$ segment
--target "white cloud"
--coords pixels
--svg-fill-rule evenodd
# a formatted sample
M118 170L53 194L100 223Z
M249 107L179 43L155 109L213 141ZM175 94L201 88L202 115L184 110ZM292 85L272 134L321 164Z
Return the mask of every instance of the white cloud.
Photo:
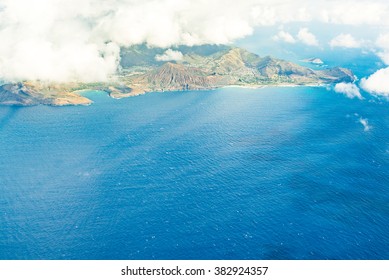
M362 42L357 40L350 34L343 34L343 33L333 38L330 42L330 46L333 47L353 48L357 48L361 47L362 43Z
M171 49L167 49L163 54L156 55L155 58L158 61L179 61L183 59L183 54L179 51L175 51Z
M389 10L389 6L387 0L356 0L334 1L328 0L330 1L319 1L317 8L320 10L318 18L320 21L337 24L358 25L374 25L378 26L389 25L389 18L387 17Z
M389 65L389 50L385 50L377 52L377 54L383 62L387 65Z
M370 131L372 128L372 126L370 126L367 118L364 118L360 117L359 119L359 123L361 123L363 125L364 129L365 132Z
M376 41L376 45L380 48L386 49L384 48L389 48L389 33L385 34L380 34Z
M381 69L376 72L369 77L368 78L364 78L362 79L360 84L363 89L372 94L379 95L387 97L389 97L389 67L387 68Z
M277 41L279 41L277 40L283 41L287 43L291 43L292 44L296 42L296 39L289 33L282 30L280 30L277 35L276 35L272 38Z
M389 98L389 67L383 68L377 71L368 77L361 80L360 86L366 91L374 95L385 96L383 97ZM384 33L379 35L374 45L380 50L376 50L376 53L386 65L389 65L389 33Z
M11 81L18 80L33 80L37 79L62 82L72 80L89 81L105 81L118 69L120 47L143 43L150 46L169 47L180 44L189 45L198 45L206 43L223 44L231 43L235 40L251 34L256 23L250 12L256 1L252 0L238 4L230 0L225 1L217 0L210 2L203 0L194 1L188 0L148 0L112 0L108 1L96 0L0 0L0 39L0 79ZM219 13L213 12L220 9Z
M311 46L317 46L319 45L318 40L317 40L315 35L314 34L310 32L308 28L301 28L298 33L297 36L298 39L305 44Z
M207 43L222 44L232 43L236 40L252 34L257 26L266 26L296 22L308 24L313 21L353 25L370 25L387 31L389 26L389 2L385 0L346 0L341 2L332 0L318 0L313 2L306 0L247 0L243 1L227 0L111 0L0 0L0 79L12 80L31 79L53 80L58 81L75 80L90 81L105 80L117 70L120 47L142 43L167 48L181 44L188 45L198 45ZM280 39L290 42L299 40L310 46L318 46L318 39L306 28L302 28L297 37L287 33L278 34ZM386 46L382 51L382 57L386 57Z
M335 85L335 89L334 87L335 92L344 94L345 95L349 98L353 99L354 98L363 99L363 98L358 87L355 84L351 83L346 83L342 82Z
M389 33L385 34L380 34L376 41L376 46L380 49L377 53L377 54L382 60L386 65L389 65Z

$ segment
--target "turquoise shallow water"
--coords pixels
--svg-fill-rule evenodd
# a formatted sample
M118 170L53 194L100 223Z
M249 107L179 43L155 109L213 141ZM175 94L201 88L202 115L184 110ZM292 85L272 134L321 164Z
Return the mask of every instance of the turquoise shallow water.
M114 101L99 91L86 94L96 102L90 107L0 107L0 259L389 259L389 114L387 102L351 100L324 88L301 88L225 89L216 91L157 93ZM368 119L369 129L364 129L360 119Z

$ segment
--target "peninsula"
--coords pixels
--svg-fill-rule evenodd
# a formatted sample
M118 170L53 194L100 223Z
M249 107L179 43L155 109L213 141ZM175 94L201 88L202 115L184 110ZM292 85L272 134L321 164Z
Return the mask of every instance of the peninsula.
M57 106L72 105L90 105L92 101L80 95L78 91L83 90L98 90L107 92L111 97L120 98L142 94L149 92L168 91L204 90L230 86L248 86L252 87L270 85L308 85L331 84L342 82L354 82L354 75L350 70L339 67L319 70L315 70L290 62L268 56L262 57L238 47L209 45L193 47L177 47L174 52L180 55L170 59L167 55L163 56L169 50L158 48L150 48L144 45L137 45L122 49L119 69L108 82L100 83L84 83L76 82L58 84L53 82L33 81L22 81L14 83L6 83L0 86L0 104L9 105L29 106L41 104Z

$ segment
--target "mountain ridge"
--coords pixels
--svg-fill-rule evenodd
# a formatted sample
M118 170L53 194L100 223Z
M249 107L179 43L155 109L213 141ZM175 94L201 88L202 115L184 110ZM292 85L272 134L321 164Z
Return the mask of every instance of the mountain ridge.
M213 89L228 86L243 86L258 87L268 85L308 85L331 84L342 82L354 82L354 74L349 70L341 67L319 70L315 70L284 60L269 56L261 57L244 49L236 47L207 45L202 47L177 47L175 52L180 52L183 56L178 60L160 61L155 58L167 49L152 48L142 45L121 49L121 63L118 71L109 82L101 83L79 83L75 82L66 84L48 83L37 81L28 81L16 83L11 83L0 86L0 104L28 106L40 104L59 106L68 105L88 105L93 102L78 94L77 90L99 90L107 92L111 97L120 98L137 95L149 92L168 91L199 90Z

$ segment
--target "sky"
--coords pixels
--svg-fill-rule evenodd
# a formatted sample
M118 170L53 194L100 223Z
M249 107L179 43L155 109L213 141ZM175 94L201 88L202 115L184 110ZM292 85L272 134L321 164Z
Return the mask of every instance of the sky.
M318 0L314 1L300 0L142 0L0 0L0 79L7 81L32 80L40 80L60 82L73 81L91 82L96 81L106 81L116 71L119 64L121 47L144 43L151 47L173 48L178 45L231 44L250 38L288 50L305 48L311 53L327 51L345 50L367 52L374 54L382 63L381 67L366 77L361 77L356 85L339 86L338 90L348 90L346 94L361 89L374 95L389 97L389 0ZM168 61L171 57L180 58L179 53L170 50L156 58L162 61ZM273 34L265 34L261 30L272 30ZM332 32L321 32L324 26Z

